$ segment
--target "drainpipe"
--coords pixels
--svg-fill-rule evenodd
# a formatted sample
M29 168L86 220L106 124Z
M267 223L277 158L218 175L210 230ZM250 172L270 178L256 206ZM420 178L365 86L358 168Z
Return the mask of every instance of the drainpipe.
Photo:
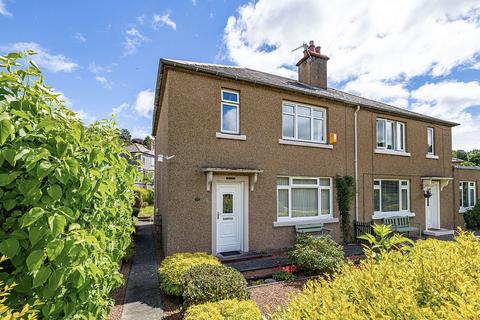
M360 106L357 106L357 108L354 114L354 160L355 182L355 220L358 221L359 219L359 197L358 176L358 113L360 110Z

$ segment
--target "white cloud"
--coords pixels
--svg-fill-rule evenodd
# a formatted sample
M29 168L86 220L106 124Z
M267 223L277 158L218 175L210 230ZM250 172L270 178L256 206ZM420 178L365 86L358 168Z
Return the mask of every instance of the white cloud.
M86 124L89 124L97 120L97 117L93 115L90 114L82 109L78 110L72 110L78 115L76 116Z
M166 25L174 30L176 30L176 24L170 17L170 13L165 13L167 14L159 15L157 14L153 15L153 19L152 24L154 28L158 28L158 27Z
M77 32L74 36L76 40L77 39L79 42L83 43L87 42L87 38L81 33Z
M145 23L146 17L143 13L141 16L139 16L136 18L138 23L141 25L144 25Z
M92 73L97 74L109 73L113 72L113 69L119 65L116 63L112 63L108 65L104 66L96 64L98 63L93 62L89 64L88 68Z
M7 9L5 3L5 1L4 0L0 0L0 15L7 16L7 17L11 17L12 15Z
M117 115L121 113L121 112L126 110L130 108L130 104L126 103L122 103L122 104L116 107L112 108L112 112L109 114L114 115L114 114Z
M143 43L149 41L150 39L139 32L138 29L134 27L131 27L125 31L124 46L124 55L129 55L133 54L137 51L137 47Z
M151 112L153 111L154 95L154 91L150 89L145 89L147 90L140 91L137 96L134 107L135 111L140 115L148 118L151 117Z
M95 80L100 83L103 87L107 89L111 89L112 85L112 82L106 78L107 77L97 75L96 77L95 75Z
M480 130L475 128L480 122L480 117L469 112L468 108L479 104L480 88L478 82L445 82L425 85L412 92L412 87L419 86L411 79L420 76L431 78L434 83L437 77L450 75L455 68L480 69L480 41L471 41L480 38L480 2L475 0L450 1L408 0L393 2L348 0L339 1L317 0L260 0L240 6L236 14L229 17L224 31L223 48L219 58L227 59L238 65L297 79L295 64L302 55L301 50L291 52L304 41L315 40L317 45L322 46L322 52L331 58L328 63L328 78L330 85L362 96L461 123L460 127L453 129L454 148L479 148L478 138Z
M32 58L39 66L52 72L71 72L77 69L78 65L70 59L61 54L51 54L49 50L42 47L40 44L32 42L19 42L0 47L0 51L17 51L32 50L38 53L34 56Z

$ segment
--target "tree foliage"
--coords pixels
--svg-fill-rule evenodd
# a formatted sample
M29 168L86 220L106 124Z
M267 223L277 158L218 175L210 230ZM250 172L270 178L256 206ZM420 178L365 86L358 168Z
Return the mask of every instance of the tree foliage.
M456 150L452 151L452 156L455 158L463 160L462 165L469 166L476 166L480 167L480 150L478 149L473 149L475 150L468 151L460 150Z
M336 176L335 181L335 185L337 192L337 201L341 218L340 225L342 233L343 241L345 243L349 243L352 239L352 228L350 218L350 210L352 201L355 196L355 181L353 177L349 176Z
M125 145L129 145L131 143L132 137L130 131L127 129L121 129L120 132L120 139Z
M10 258L0 265L4 268L0 278L8 285L16 284L7 300L9 307L16 308L27 303L40 311L39 316L49 319L101 319L105 317L112 302L110 296L111 289L123 283L118 270L118 262L124 254L131 240L130 235L133 230L131 214L131 209L136 168L128 164L127 159L118 155L126 152L120 142L118 129L109 121L100 121L85 128L73 112L66 108L60 98L51 88L46 86L38 66L29 59L33 52L29 51L25 53L11 53L0 58L0 253Z

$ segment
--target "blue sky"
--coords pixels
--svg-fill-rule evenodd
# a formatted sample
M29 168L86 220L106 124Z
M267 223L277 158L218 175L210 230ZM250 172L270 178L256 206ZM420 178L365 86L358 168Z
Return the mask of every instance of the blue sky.
M251 2L225 0L143 1L68 1L0 0L0 30L8 30L0 35L0 52L30 48L38 51L37 61L44 71L48 83L64 94L69 106L87 122L117 114L117 122L121 128L128 128L136 137L150 133L153 92L159 59L163 57L224 64L234 64L281 75L296 78L295 64L302 52L290 52L305 41L314 40L329 57L329 86L419 112L461 123L453 132L454 148L472 149L480 147L480 24L480 1L472 0L402 0L394 2L345 0L339 1L317 0L260 0Z

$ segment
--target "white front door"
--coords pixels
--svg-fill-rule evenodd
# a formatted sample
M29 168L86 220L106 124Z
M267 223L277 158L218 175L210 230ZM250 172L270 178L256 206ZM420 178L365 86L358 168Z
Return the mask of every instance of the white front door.
M232 251L242 251L243 235L243 220L244 212L243 187L242 183L216 183L216 253Z
M425 199L426 203L426 229L440 229L440 217L439 194L439 182L432 182L430 187L431 197Z

